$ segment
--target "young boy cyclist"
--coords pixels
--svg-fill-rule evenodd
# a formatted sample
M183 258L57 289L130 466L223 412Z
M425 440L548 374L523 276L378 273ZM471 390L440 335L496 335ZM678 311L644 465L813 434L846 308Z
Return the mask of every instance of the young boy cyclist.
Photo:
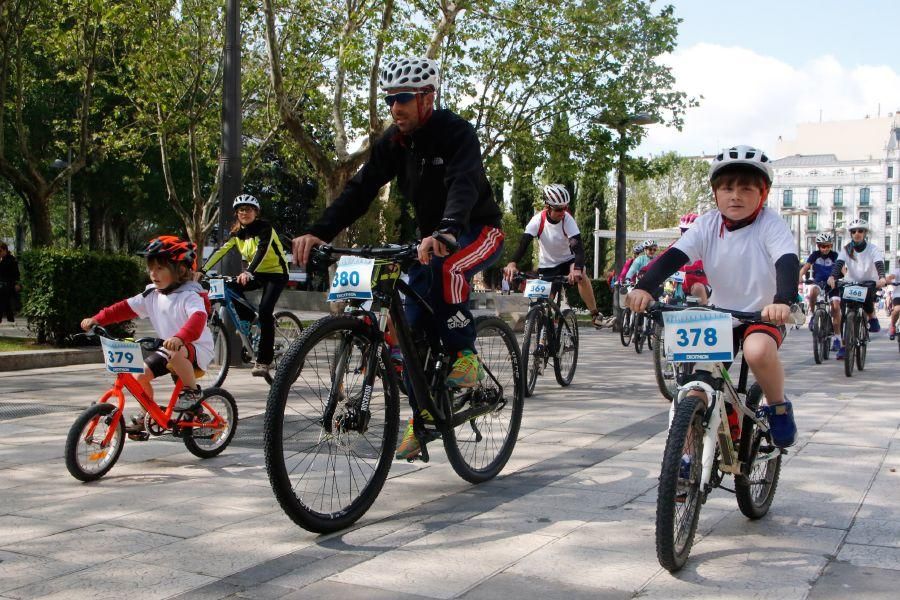
M702 259L712 291L709 301L719 307L742 311L761 311L765 323L739 326L735 330L735 340L743 343L743 357L766 396L766 405L762 409L768 417L774 445L787 448L795 443L796 429L791 402L784 395L784 372L777 352L784 335L784 324L790 316L790 305L796 295L799 267L795 243L787 226L779 216L764 206L774 176L769 159L763 152L748 146L736 146L722 151L713 161L710 170L710 181L718 210L712 210L697 218L692 227L652 265L633 291L626 298L627 305L635 312L645 311L653 299L649 291L654 290L670 275L686 264ZM703 396L703 392L695 391L691 394Z
M584 248L580 232L574 219L568 212L570 197L568 190L562 184L551 184L544 187L542 195L546 207L542 211L534 215L527 225L512 259L504 268L505 279L510 280L518 272L517 263L521 260L533 239L538 239L539 251L539 276L544 277L567 276L570 284L576 284L580 295L591 314L593 326L599 329L602 325L602 316L597 309L596 301L590 280L584 272Z
M820 287L827 290L831 289L827 284L833 267L838 258L838 253L833 250L833 235L829 232L824 232L817 235L816 240L817 250L812 252L800 270L800 283L804 283L807 272L812 271L815 284L808 287L808 301L810 318L809 327L811 332L813 328L813 317ZM840 316L837 305L832 305L832 319L837 332Z
M153 398L152 379L171 372L180 377L184 387L174 407L176 411L194 410L200 403L202 396L196 377L203 373L213 357L213 339L207 325L207 310L202 287L193 280L193 268L196 258L195 245L173 236L161 236L152 240L145 250L147 267L151 282L143 292L105 308L92 317L83 319L80 326L86 331L95 325L103 326L136 318L149 318L157 335L165 340L161 348L146 358L144 372L136 378L149 397ZM143 413L133 417L125 431L136 436L143 430Z
M208 260L202 269L204 273L210 269L233 247L237 248L248 265L246 270L239 275L234 289L239 292L261 289L262 293L258 308L260 335L257 357L251 375L258 377L267 375L273 362L275 329L274 310L279 297L288 282L288 268L284 256L285 252L278 235L270 223L260 218L260 203L253 195L241 194L234 199L235 221L231 229L231 237Z
M851 238L839 254L827 281L829 286L834 288L836 284L835 280L844 277L854 282L875 281L875 287L869 287L864 304L864 309L869 318L869 331L875 333L880 331L880 325L875 312L875 291L886 284L883 252L877 246L866 240L869 227L867 222L859 218L850 222L847 228ZM836 358L841 361L846 353L841 341L841 313L839 309L835 318L835 336L840 344ZM838 294L832 297L832 304L840 305L842 300ZM843 273L846 266L846 274Z

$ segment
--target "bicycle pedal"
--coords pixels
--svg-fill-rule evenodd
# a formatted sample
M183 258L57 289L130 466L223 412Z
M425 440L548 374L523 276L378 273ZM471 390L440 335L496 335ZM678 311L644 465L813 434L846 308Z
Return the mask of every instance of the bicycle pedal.
M148 441L150 438L150 434L144 430L140 432L127 433L129 440L134 441Z

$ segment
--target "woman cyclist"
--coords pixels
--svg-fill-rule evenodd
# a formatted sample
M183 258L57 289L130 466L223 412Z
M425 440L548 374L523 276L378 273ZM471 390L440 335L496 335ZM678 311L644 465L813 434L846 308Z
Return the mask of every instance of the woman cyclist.
M253 195L243 194L236 197L233 203L236 219L231 229L231 238L212 255L202 269L203 274L210 269L233 247L237 247L244 261L248 263L247 267L237 278L235 288L239 293L250 290L261 289L262 293L258 309L259 317L260 337L256 361L251 373L258 377L265 376L270 370L274 352L274 310L278 299L288 280L288 268L284 256L285 252L278 236L271 224L259 218L260 203Z

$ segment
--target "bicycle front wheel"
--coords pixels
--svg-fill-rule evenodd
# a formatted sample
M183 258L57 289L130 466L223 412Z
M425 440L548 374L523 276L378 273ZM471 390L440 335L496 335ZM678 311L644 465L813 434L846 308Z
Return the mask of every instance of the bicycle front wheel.
M813 337L812 335L814 359L816 364L820 364L827 359L825 352L825 348L827 345L827 329L823 319L824 313L817 309L813 317Z
M570 385L573 379L577 364L579 348L579 330L576 316L574 310L567 309L562 312L562 316L554 361L554 371L558 384L564 387Z
M524 393L527 398L532 395L539 375L545 363L546 357L546 345L543 341L547 338L546 321L543 310L538 306L531 308L526 317L525 330L522 349L522 355L524 363L524 374L525 380Z
M66 467L72 476L84 482L94 481L105 475L116 464L124 445L124 419L121 413L116 414L116 406L108 403L93 404L83 411L71 427L66 440L65 453ZM108 444L103 443L110 429L115 429Z
M633 321L633 339L635 352L639 354L642 352L645 339L645 325L644 320L646 317L644 313L634 315Z
M845 320L844 329L845 333L843 342L845 349L844 366L845 376L850 377L852 376L855 364L855 359L857 351L857 315L855 310L847 312Z
M393 377L384 370L390 364L386 349L377 341L369 326L360 320L349 316L333 316L319 320L291 345L278 367L267 401L264 426L264 446L267 472L275 496L285 513L296 523L309 531L327 533L346 528L366 513L380 492L390 469L399 427L398 391ZM377 371L371 395L364 388L367 366L373 352L378 352ZM368 399L368 413L363 409Z
M859 371L863 371L865 366L865 365L869 335L866 318L859 318L857 324L857 343L858 347L856 355L856 365Z
M302 332L303 326L299 318L289 311L280 311L273 314L274 322L273 369L277 370L279 362L287 351L293 341L299 338ZM265 380L271 385L273 378L271 371L264 376Z
M689 556L697 526L702 499L701 483L705 404L698 397L686 396L679 402L669 429L659 480L656 521L656 544L658 560L663 567L672 572L682 569Z
M236 402L231 394L224 389L216 388L205 388L203 392L203 400L195 420L209 424L203 427L186 428L182 434L186 449L194 455L203 458L211 458L220 454L230 443L236 431L238 420L238 411Z
M620 340L623 346L627 347L631 343L633 332L633 321L631 309L626 308L623 310L622 323L620 330Z
M735 476L735 494L741 512L750 519L762 518L768 511L773 500L778 482L781 464L781 454L772 442L770 433L760 431L756 423L746 415L743 419L740 442L738 449L740 462L748 472ZM753 384L747 394L746 403L748 408L754 411L758 408L763 394L759 384Z
M477 416L445 429L442 436L449 462L460 477L472 483L480 483L493 478L503 469L510 457L516 443L524 406L524 395L522 387L521 360L515 335L507 324L499 317L487 316L476 319L476 350L485 376L475 387L455 396L453 410L454 417L468 411Z
M203 388L220 387L228 374L231 350L231 342L229 334L221 319L214 313L208 324L213 340L213 357L206 370L204 376L199 382Z
M657 323L654 326L653 338L654 342L652 346L653 350L655 378L659 389L661 393L667 400L672 401L677 390L677 382L674 365L668 361L665 355L663 344L663 326Z

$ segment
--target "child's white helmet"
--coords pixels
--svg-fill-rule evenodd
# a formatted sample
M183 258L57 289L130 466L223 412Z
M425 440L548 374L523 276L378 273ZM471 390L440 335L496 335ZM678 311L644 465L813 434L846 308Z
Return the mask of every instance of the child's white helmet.
M745 165L754 168L764 175L770 186L774 177L774 173L770 160L763 151L747 145L739 145L730 148L724 149L716 156L712 162L709 173L710 181L714 178L717 173L726 168L741 165Z

